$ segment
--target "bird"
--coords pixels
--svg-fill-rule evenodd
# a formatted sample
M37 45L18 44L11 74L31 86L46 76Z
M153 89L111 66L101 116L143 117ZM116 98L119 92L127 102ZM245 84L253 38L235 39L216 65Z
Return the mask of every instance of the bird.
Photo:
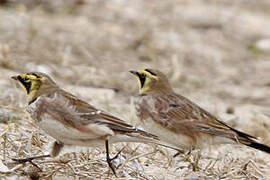
M30 162L35 165L32 160L40 158L51 157L56 157L65 145L90 146L103 146L105 141L106 159L109 167L113 172L116 175L112 161L116 158L118 154L113 158L110 158L109 151L109 143L124 142L142 142L146 143L151 142L158 145L159 138L155 135L139 129L112 115L102 110L98 109L86 102L59 87L53 79L47 74L40 72L29 72L13 76L11 78L19 82L19 83L25 91L28 104L25 110L29 113L35 124L46 133L55 139L50 154L20 159L12 159L20 163ZM166 145L161 145L166 147Z
M229 144L242 144L270 154L270 147L261 143L257 142L257 138L246 133L240 131L230 126L196 104L187 98L174 92L165 74L158 70L147 68L149 69L133 70L129 71L137 78L139 86L139 95L134 97L134 105L137 116L145 130L158 136L161 140L190 152L191 149L201 149L208 148L212 145Z

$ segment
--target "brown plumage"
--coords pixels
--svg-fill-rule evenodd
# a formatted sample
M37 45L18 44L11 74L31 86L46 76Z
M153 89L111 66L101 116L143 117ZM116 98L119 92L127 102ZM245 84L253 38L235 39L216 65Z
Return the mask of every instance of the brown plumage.
M158 144L158 140L157 136L136 128L132 126L120 119L94 107L71 94L63 90L46 74L38 72L31 72L11 77L18 81L20 85L24 88L28 99L28 103L27 110L37 125L49 135L56 139L52 151L50 155L38 156L37 158L52 156L53 157L58 155L64 145L95 146L104 145L105 142L107 157L107 161L110 167L113 171L115 173L109 154L108 143L121 142L150 142ZM17 162L26 162L35 159L35 158L18 159Z
M135 99L135 106L137 114L143 125L146 130L159 136L164 141L174 145L180 148L188 149L195 148L201 148L208 147L212 144L235 143L243 144L265 152L270 153L270 147L256 142L256 138L252 136L237 130L229 126L225 123L219 120L208 112L186 98L180 95L175 93L171 87L167 78L162 72L152 69L144 69L146 70L133 71L129 71L137 77L139 84L139 95Z

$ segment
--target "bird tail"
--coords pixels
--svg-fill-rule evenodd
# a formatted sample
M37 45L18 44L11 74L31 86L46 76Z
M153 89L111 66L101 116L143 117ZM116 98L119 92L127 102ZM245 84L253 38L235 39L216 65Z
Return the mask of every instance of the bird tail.
M111 143L122 142L135 142L144 143L149 144L147 143L153 144L171 149L175 150L181 153L182 153L186 152L184 150L174 146L170 144L168 144L162 141L162 143L159 138L159 137L155 135L142 130L136 129L133 133L123 134L119 134L111 137L110 140Z
M161 146L171 149L175 150L182 153L185 151L183 150L178 148L160 141L160 139L158 136L145 131L137 128L137 127L130 126L129 128L117 126L117 127L112 124L107 123L108 126L109 124L111 128L113 128L119 132L121 132L125 134L126 135L120 135L116 137L111 137L110 143L111 142L121 142L119 141L126 142L137 142L150 143Z
M156 140L160 140L158 136L155 135L150 133L136 128L135 132L136 132L142 135L143 136L155 139Z
M168 145L163 143L151 141L152 142L148 142L159 146L160 146L174 150L178 151L180 153L185 153L185 150L181 149L178 148L171 145Z
M177 148L179 147L175 147L170 144L167 144L163 142L161 142L159 137L155 135L145 131L135 128L136 129L135 132L138 133L144 137L144 139L143 137L145 143L149 143L153 144L167 148L175 150L181 153L182 153L186 152L182 149Z
M129 142L139 142L149 144L147 143L152 144L153 144L164 147L170 149L175 150L181 153L182 153L186 152L184 150L174 146L170 144L168 144L155 138L154 140L154 138L144 137L136 137L132 136L132 140Z
M248 146L262 151L270 154L270 147L266 145L259 143L252 141L254 142L249 143L251 144L245 144Z
M245 145L253 148L270 154L270 147L264 144L263 144L256 142L256 140L257 138L247 134L239 131L234 131L236 132L238 136L236 141L237 141Z

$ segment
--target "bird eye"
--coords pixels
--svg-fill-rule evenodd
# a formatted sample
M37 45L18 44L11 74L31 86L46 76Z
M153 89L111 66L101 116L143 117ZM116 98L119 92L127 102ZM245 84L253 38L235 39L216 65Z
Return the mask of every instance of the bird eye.
M22 79L25 81L29 81L29 78L26 77Z

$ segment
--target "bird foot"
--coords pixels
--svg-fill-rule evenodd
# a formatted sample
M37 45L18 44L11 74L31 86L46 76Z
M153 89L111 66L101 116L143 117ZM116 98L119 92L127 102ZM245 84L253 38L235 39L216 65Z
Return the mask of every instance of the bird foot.
M12 158L12 160L20 164L23 164L27 162L31 163L32 165L36 167L41 171L41 169L38 165L31 161L34 161L32 160L43 158L50 157L50 155L40 155L42 156L37 156L26 158L19 158L21 159Z
M115 169L115 167L112 162L114 160L117 158L118 158L118 157L121 153L125 147L124 147L112 158L111 158L107 156L107 162L110 168L113 172L113 174L117 177Z

